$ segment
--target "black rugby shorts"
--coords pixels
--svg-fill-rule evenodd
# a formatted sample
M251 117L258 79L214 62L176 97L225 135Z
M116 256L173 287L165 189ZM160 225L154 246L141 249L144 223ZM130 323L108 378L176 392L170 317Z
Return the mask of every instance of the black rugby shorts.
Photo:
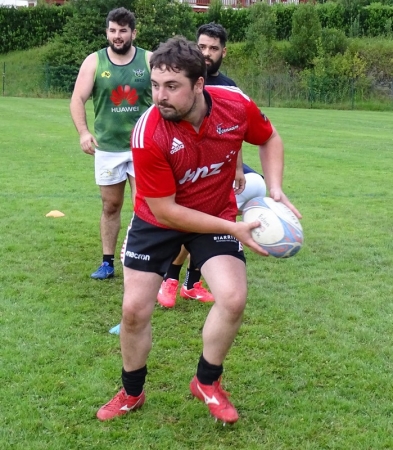
M242 246L237 239L230 235L222 234L206 234L182 232L176 230L158 227L142 220L138 216L134 214L133 218L124 243L122 251L122 261L125 267L146 272L153 272L158 274L164 276L169 266L178 254L183 244L190 253L195 266L200 269L206 261L212 257L220 255L228 255L233 256L245 262L245 257L243 251Z

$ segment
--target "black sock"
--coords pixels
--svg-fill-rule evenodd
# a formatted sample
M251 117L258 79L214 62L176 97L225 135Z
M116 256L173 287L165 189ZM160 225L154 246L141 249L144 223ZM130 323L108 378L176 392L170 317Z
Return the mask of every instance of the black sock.
M137 370L132 371L128 372L122 369L122 380L123 386L127 394L136 397L142 393L145 380L147 373L147 365Z
M107 262L108 263L110 267L114 267L114 255L105 255L104 253L103 258L103 262Z
M223 366L222 364L218 366L211 364L205 360L202 353L199 361L197 369L197 378L201 384L211 385L220 378L223 372Z
M171 264L167 272L164 277L164 280L171 279L179 280L181 268L182 268L182 265L179 265Z
M184 286L188 289L192 289L193 288L195 283L199 282L201 277L201 272L199 271L201 270L188 268L186 273L186 277L184 282Z
M199 268L195 265L191 256L190 257L188 268L191 270L199 270Z

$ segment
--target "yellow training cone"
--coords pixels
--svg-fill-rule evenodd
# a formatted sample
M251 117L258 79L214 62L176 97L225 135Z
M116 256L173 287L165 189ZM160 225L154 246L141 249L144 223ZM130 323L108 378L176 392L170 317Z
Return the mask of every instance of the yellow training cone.
M46 213L46 217L53 217L58 218L56 217L61 217L65 216L65 214L57 210L52 210L54 211L50 211L47 215Z

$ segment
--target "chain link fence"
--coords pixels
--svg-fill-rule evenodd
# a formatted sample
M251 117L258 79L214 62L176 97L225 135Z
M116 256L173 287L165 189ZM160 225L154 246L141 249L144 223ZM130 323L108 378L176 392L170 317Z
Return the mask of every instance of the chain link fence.
M260 106L285 107L314 108L350 109L393 110L393 80L389 80L383 83L377 83L373 80L368 78L331 77L325 75L319 76L312 74L299 73L294 75L285 74L279 75L251 75L237 81L238 86ZM237 79L229 73L230 78Z
M80 67L71 66L67 65L52 67L48 65L33 65L27 60L25 64L13 64L1 63L3 77L2 90L2 96L48 97L67 98L71 96L76 78Z
M240 78L233 72L226 74L237 81L238 86L260 106L283 107L349 109L393 110L393 80L376 83L373 79L365 77L361 78L331 77L325 75L317 76L313 74L300 73L296 74L266 75L251 74ZM11 96L69 98L72 92L79 67L69 66L62 66L52 67L47 65L33 66L27 61L25 65L21 65L1 63L3 75L2 96Z

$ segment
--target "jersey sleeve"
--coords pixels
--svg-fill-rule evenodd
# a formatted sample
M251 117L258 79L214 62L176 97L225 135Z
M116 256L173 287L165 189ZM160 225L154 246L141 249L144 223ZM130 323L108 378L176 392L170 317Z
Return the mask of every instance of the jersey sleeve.
M273 132L273 128L271 123L267 117L262 113L254 102L250 99L246 104L247 116L248 128L244 140L248 143L255 145L261 145L268 141L271 136Z
M136 189L138 196L152 198L166 197L176 194L176 185L172 170L162 150L154 142L152 138L145 136L143 148L136 146L134 141L132 148L134 167L135 171Z

